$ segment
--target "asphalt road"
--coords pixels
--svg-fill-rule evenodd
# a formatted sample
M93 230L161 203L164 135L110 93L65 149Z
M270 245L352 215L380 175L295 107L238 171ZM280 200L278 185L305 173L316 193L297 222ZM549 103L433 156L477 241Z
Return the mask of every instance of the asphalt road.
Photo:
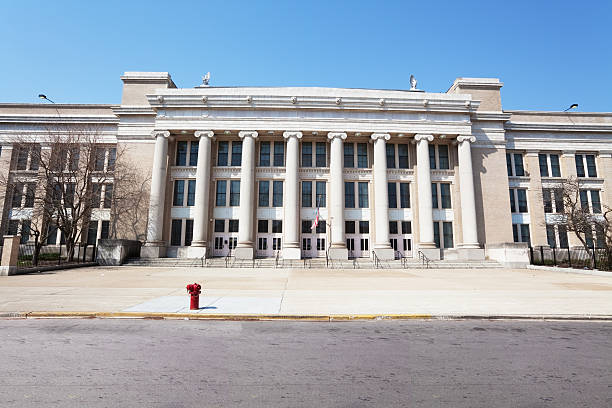
M544 407L612 407L612 324L608 322L460 321L381 321L328 323L312 322L250 322L126 320L31 319L25 320L0 320L0 407L218 407L229 406L252 407Z

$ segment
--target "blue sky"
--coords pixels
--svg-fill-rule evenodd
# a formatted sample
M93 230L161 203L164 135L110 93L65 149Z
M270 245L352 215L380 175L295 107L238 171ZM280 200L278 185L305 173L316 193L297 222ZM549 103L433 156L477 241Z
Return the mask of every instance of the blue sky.
M612 1L508 1L458 2L360 1L133 1L4 1L0 5L0 102L38 102L37 94L43 93L60 103L120 103L121 94L120 75L125 71L169 71L178 87L192 87L201 83L201 76L211 70L211 86L319 86L396 89L408 89L410 73L419 79L419 88L432 92L445 92L456 77L498 77L503 81L502 102L505 109L562 110L572 103L579 103L581 111L612 111Z

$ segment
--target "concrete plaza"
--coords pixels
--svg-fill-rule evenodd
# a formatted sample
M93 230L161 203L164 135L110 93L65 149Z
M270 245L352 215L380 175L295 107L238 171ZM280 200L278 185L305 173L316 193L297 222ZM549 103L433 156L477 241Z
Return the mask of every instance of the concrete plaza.
M343 315L413 315L450 316L612 317L612 277L527 269L469 269L455 270L443 269L401 270L379 269L362 270L177 268L125 267L89 267L38 274L11 276L0 279L0 312L6 314L12 312L86 312L180 313L188 313L189 297L184 286L197 281L203 288L198 314L215 315L324 316Z

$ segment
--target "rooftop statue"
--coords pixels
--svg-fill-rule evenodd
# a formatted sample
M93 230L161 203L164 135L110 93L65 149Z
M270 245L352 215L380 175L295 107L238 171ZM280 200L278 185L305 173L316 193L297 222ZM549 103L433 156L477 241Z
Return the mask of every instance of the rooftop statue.
M202 77L202 81L203 81L202 85L204 86L208 86L209 85L210 77L210 72L207 72L205 76Z
M417 81L415 77L411 73L410 80L410 90L416 90L417 88Z

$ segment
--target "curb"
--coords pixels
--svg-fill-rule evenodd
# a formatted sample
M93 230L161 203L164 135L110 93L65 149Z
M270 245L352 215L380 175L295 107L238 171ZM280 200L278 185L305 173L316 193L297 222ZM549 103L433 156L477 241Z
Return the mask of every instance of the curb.
M286 321L309 321L320 322L353 321L406 320L529 320L536 321L551 320L574 321L612 321L612 315L441 315L419 314L368 314L312 315L274 315L220 314L185 313L151 313L129 312L93 312L71 311L33 311L31 312L0 312L0 319L25 319L48 318L73 318L92 319L99 318L103 319L120 318L162 320L211 320L234 321L271 321L275 320Z

